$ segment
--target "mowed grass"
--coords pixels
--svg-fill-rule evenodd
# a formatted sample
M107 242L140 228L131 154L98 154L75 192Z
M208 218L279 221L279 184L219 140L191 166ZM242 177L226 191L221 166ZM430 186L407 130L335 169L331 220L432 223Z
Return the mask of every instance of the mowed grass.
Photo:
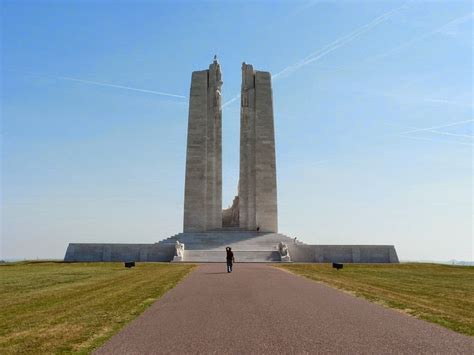
M332 268L332 264L282 264L276 266L316 281L322 282L340 289L345 290L374 302L398 309L425 320L433 322L461 333L474 336L474 267L416 263L402 264L344 264L344 268L338 271Z
M193 266L184 264L138 263L135 268L125 269L123 263L92 263L24 262L0 265L0 354L21 353L41 354L46 353L87 353L102 344L127 323L141 313L158 298L173 287L192 270Z

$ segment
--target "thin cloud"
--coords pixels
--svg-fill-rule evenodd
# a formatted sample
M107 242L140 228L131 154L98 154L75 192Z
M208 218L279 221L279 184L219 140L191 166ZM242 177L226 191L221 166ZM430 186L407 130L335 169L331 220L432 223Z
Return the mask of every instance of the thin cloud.
M346 35L342 36L319 50L312 53L294 64L288 66L279 72L273 75L272 78L275 79L281 76L295 71L323 57L337 49L353 41L362 35L371 30L380 24L386 21L403 8L407 7L408 1L401 6L391 10L379 16L373 20Z
M351 42L365 33L387 20L399 11L407 6L410 1L408 1L401 6L393 9L379 16L368 23L345 35L339 38L320 49L310 54L296 63L288 66L276 74L272 75L272 79L276 80L282 75L291 73L319 59L341 47ZM223 104L221 108L224 108L231 104L240 98L240 93Z
M310 9L311 8L325 1L323 0L311 0L306 3L298 7L291 12L290 16L294 16L299 14Z
M444 135L448 136L464 138L470 139L474 139L474 135L462 134L453 133L444 131L436 130L432 129L434 130L427 130L426 132L432 133L440 135ZM402 128L406 130L406 129L415 130L420 128L411 126L405 127L387 122L383 122L383 124L393 127Z
M396 136L400 137L417 140L429 141L434 142L438 142L449 143L467 146L474 146L474 144L470 143L456 141L448 140L440 140L429 138L423 137L413 136L402 134Z
M222 109L223 109L240 98L241 95L239 94L237 95L231 99L226 102L222 105Z
M474 137L473 135L459 134L442 131L434 130L429 130L428 132L437 134L441 135L445 135L449 136L465 138L472 139L474 139Z
M406 134L398 134L395 136L406 138L418 140L428 141L435 142L446 142L456 144L472 146L472 143L463 142L461 141L443 140L439 140L428 137L413 136ZM427 132L447 136L458 137L463 138L474 139L474 136L470 135L456 134L448 132L435 130L430 130L425 131ZM386 122L382 122L386 125L400 128L400 126L392 123ZM419 129L414 127L409 127L413 130Z
M437 33L443 33L443 31L451 26L463 23L469 20L474 16L474 12L472 12L459 17L458 17L431 31L415 37L381 54L366 59L366 61L371 62L388 56L395 52L410 46L417 42L421 41Z
M460 102L452 100L440 98L426 98L428 99L424 99L424 101L428 102L445 104L459 106L468 107L472 107L472 102L471 104L467 103Z
M446 124L441 125L432 127L422 128L415 129L406 131L405 132L401 132L402 135L410 134L418 132L426 131L430 131L437 130L442 128L454 126L466 123L474 122L474 119L470 119L470 120L459 121L457 122Z
M134 91L151 94L170 97L178 98L182 99L186 99L186 97L182 95L178 95L176 94L158 91L143 89L132 87L126 86L107 83L80 79L76 78L68 77L57 77L57 79L83 83L88 84L99 86L116 88L121 89Z

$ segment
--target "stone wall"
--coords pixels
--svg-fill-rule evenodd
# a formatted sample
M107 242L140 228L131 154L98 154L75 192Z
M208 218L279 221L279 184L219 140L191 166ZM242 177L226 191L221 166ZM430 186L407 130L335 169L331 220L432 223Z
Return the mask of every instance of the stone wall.
M351 263L398 263L399 261L395 248L391 245L292 245L288 245L292 262L327 263L332 262Z
M236 196L235 197L232 204L229 208L225 209L223 209L222 214L222 227L226 228L227 227L239 227L239 198L240 197Z
M130 244L70 243L67 249L64 261L69 262L123 262L127 261L148 262L168 262L172 261L175 254L175 243L135 244ZM328 263L332 262L349 263L398 263L399 261L394 246L388 245L304 245L300 244L296 245L289 243L287 244L292 262L313 263ZM181 234L179 239L184 240ZM225 245L223 243L222 251Z
M88 243L69 243L64 260L67 262L123 262L128 261L151 262L168 262L172 260L175 254L175 248L174 244L144 244Z

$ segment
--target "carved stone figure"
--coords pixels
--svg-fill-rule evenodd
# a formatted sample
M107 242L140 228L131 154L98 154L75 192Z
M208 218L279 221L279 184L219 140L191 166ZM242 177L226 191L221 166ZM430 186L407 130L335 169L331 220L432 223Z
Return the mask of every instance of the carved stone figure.
M214 100L214 107L218 107L220 110L221 104L221 94L220 90L216 89L215 91Z
M291 260L289 253L288 247L285 243L281 242L280 242L278 246L279 251L280 253L281 261L284 262L290 262Z
M280 242L279 245L279 250L281 255L283 256L287 255L288 252L287 245L282 242Z
M178 260L182 260L184 256L184 252L185 246L184 244L179 242L180 241L176 241L175 247L176 253L176 257L174 258Z

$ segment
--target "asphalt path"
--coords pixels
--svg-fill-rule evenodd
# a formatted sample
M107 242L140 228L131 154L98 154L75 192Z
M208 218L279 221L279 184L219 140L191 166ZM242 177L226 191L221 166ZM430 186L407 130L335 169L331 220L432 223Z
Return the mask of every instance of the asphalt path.
M281 353L386 354L390 353L417 354L424 353L435 354L474 354L474 338L462 335L439 326L378 305L324 285L264 264L234 264L234 273L227 273L223 264L202 264L182 282L156 302L141 315L108 341L103 347L97 350L96 354L248 354Z

